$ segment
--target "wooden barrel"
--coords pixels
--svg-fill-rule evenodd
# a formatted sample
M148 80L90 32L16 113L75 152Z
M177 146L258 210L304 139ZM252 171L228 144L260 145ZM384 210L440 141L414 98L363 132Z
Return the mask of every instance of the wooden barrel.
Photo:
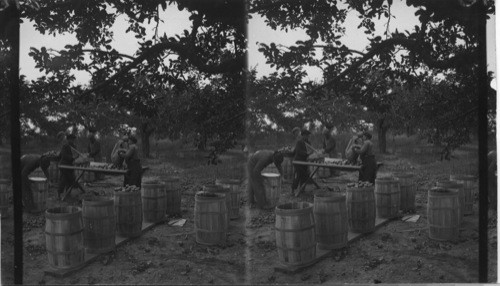
M361 233L368 233L374 231L375 227L375 219L376 213L375 206L374 187L355 188L348 187L346 190L346 206L348 218L348 224L349 228L352 232Z
M228 203L227 208L228 206L229 219L238 219L240 216L239 212L240 208L240 201L241 193L240 188L241 184L241 180L233 179L216 179L215 184L229 189L231 191L228 193L229 201L226 197L226 202Z
M162 179L165 185L166 195L166 213L171 216L176 215L181 215L181 196L180 177L167 177Z
M293 163L292 165L293 158L289 157L285 157L283 163L282 162L283 180L286 182L292 182L294 177L294 172Z
M342 194L328 193L316 194L314 197L314 206L313 210L315 222L316 240L320 249L337 249L345 247L347 245L348 237L348 231L346 201L346 196Z
M399 173L394 175L399 184L400 194L400 210L405 211L415 211L416 184L414 182L414 175L410 173Z
M263 179L264 177L265 194L267 205L267 207L273 207L277 205L278 204L281 192L281 179L280 174L274 173L262 173Z
M276 244L280 262L285 265L290 266L298 266L306 264L310 262L316 258L316 248L315 225L313 210L313 204L306 202L295 202L278 205L275 210L276 215L275 224L275 228Z
M94 198L84 199L82 203L82 211L84 227L83 238L84 236L84 246L89 253L105 253L115 249L115 239L116 219L113 199L109 197L92 197Z
M59 173L58 162L54 161L51 161L48 170L49 178L49 183L53 184L57 184L59 181L60 174Z
M469 175L450 175L450 181L456 182L462 184L463 186L464 198L465 204L464 209L464 213L465 215L469 215L473 214L473 209L474 193L476 193L477 187L475 182L476 180L475 176Z
M29 177L30 185L33 197L33 208L32 212L41 212L45 211L47 207L48 189L49 187L47 178L37 177Z
M428 191L427 217L429 232L429 238L442 241L451 240L456 240L459 236L460 216L461 218L459 203L459 192L456 190L447 189L438 187L434 187Z
M46 250L47 252L49 265L57 269L70 269L80 266L84 261L83 230L82 212L80 208L76 207L60 207L56 208L47 209L45 213L46 220L45 229Z
M125 237L137 237L141 235L142 231L143 211L142 213L141 192L132 192L114 191L114 201L116 220L116 230L118 235Z
M375 179L375 193L376 209L377 217L382 218L391 218L396 217L400 208L400 200L401 202L399 185L397 180L391 177L384 177Z
M226 199L222 194L216 193L198 192L195 196L195 201L194 218L195 226L196 242L200 244L209 245L225 244L226 240L228 215L226 205Z
M231 203L230 192L231 192L229 188L214 184L208 184L203 186L203 191L207 193L214 193L224 197L226 206L226 209L228 213L227 218L227 228L229 224L229 207Z
M143 217L144 221L149 222L157 222L165 219L166 210L167 210L166 192L166 188L165 184L161 183L151 183L153 184L146 183L142 183L141 193L142 199L142 203Z
M452 190L456 190L458 192L459 198L459 208L460 220L459 218L460 226L463 222L463 218L465 211L465 195L463 185L459 183L451 181L445 181L447 180L443 181L440 181L436 182L436 187L441 188Z
M10 153L6 152L2 152L1 154L0 152L0 179L7 180L11 180L12 176L11 163L11 157Z
M9 205L9 197L11 194L11 184L10 180L6 179L0 179L0 215L2 219L8 217L9 215L8 211Z

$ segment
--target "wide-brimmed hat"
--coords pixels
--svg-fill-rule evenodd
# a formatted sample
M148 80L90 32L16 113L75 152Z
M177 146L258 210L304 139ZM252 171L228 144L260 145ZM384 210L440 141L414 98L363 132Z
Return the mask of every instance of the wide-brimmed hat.
M298 132L299 132L302 130L298 127L294 127L292 130L292 134Z
M72 133L70 133L66 135L66 138L69 139L76 139L76 135Z
M310 131L306 129L302 129L301 131L301 135L309 135L312 133Z

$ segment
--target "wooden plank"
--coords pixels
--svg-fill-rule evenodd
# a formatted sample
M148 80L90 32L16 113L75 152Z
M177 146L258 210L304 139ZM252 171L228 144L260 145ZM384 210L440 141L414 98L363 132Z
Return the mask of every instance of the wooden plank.
M295 165L299 165L312 166L328 168L334 169L342 171L359 171L361 167L362 166L344 165L338 165L321 163L313 162L297 161L295 160L291 162ZM384 164L380 162L377 162L377 166L378 168L382 166Z
M50 266L48 266L44 273L55 277L60 278L66 277L80 270L94 262L99 258L104 255L110 252L114 251L114 250L104 253L89 253L86 249L85 251L84 258L84 262L76 267L69 269L56 269ZM140 236L133 238L123 237L115 234L115 240L116 248L124 244L133 239L140 237ZM153 223L142 222L142 227L141 234L143 234L150 229L159 224L164 222L166 219Z
M126 174L127 170L110 169L94 168L88 167L84 167L65 165L61 165L57 166L61 169L78 170L93 172L106 174L113 175L121 175ZM144 171L149 170L149 166L143 166L142 169Z
M303 265L297 266L290 266L284 265L278 261L278 265L274 267L274 270L280 272L287 274L294 274L299 272L317 263L322 260L326 257L330 256L335 250L326 250L316 247L316 258L310 262ZM366 233L355 233L348 231L348 244L354 242L362 237L369 235L374 232ZM386 219L376 218L374 231L375 231L393 219Z

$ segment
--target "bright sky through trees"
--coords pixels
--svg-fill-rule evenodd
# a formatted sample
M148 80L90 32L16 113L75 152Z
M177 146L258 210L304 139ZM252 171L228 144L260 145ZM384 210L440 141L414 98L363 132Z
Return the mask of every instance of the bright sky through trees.
M269 28L261 17L253 15L249 22L248 32L249 38L249 68L256 68L259 77L270 73L275 70L265 63L265 58L258 50L258 42L268 44L272 42L286 46L293 44L298 40L305 38L305 32L297 30L286 32ZM76 44L78 40L72 35L68 34L60 36L41 35L30 22L26 22L21 25L20 62L21 74L26 75L29 80L34 79L42 75L35 67L34 61L28 55L31 46L39 49L43 46L57 50L61 49L68 44ZM168 37L180 33L185 29L189 29L190 21L188 20L189 14L185 11L180 11L175 7L169 6L166 11L161 11L160 17L164 22L159 24L159 35L166 33ZM406 6L402 1L395 1L391 9L392 13L396 18L391 20L389 24L390 31L399 31L410 30L419 22L414 15L415 8ZM133 52L137 51L138 44L132 33L125 33L126 27L126 17L119 17L114 26L114 40L111 44L118 52L134 56ZM348 17L346 29L346 43L350 48L363 52L369 43L364 33L357 28L360 21L355 14L351 13ZM490 19L488 23L488 60L489 70L496 71L495 48L495 19ZM315 68L306 68L310 80L320 81L322 77L321 69ZM87 72L75 71L77 83L87 84L90 78ZM377 24L377 30L380 36L386 30L387 19L381 19ZM154 32L155 24L151 23L147 30L151 36Z

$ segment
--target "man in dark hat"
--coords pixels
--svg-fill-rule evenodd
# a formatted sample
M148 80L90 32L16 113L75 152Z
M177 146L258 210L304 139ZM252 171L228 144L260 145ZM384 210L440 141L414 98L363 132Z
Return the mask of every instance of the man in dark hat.
M372 136L369 132L363 132L362 138L363 142L361 148L355 148L352 150L358 154L362 163L359 173L359 181L365 181L374 184L376 176L377 170L377 165L375 159L373 148L373 144L371 140Z
M90 130L89 128L89 133L88 137L89 139L89 143L87 147L88 155L94 162L101 162L102 160L101 149L101 145L99 141L97 140L96 135L96 130L92 128ZM102 179L102 173L95 172L95 175L96 179Z
M309 140L310 131L303 129L301 132L301 139L297 141L294 151L294 156L293 161L306 161L309 156L314 151L310 151L306 146L310 145ZM304 184L308 181L309 175L309 170L308 166L302 165L294 165L294 179L292 183L292 187L291 191L293 195L295 191L298 187Z
M60 158L59 165L73 165L74 161L80 155L72 150L76 150L76 145L75 147L74 140L76 139L76 135L72 133L68 133L65 137L60 137L58 133L58 138L60 138L62 145L60 153ZM82 192L85 192L79 183L76 182L74 170L64 169L60 169L60 177L58 189L58 198L61 199L61 195L65 190L65 189L73 186L77 186Z
M51 161L55 161L59 160L59 156L55 151L51 151L45 153L41 155L35 154L27 154L23 155L20 159L21 163L22 195L23 203L25 211L30 212L34 209L33 195L29 178L29 175L38 168L40 167L43 172L48 179L49 177L48 169Z
M252 205L256 202L258 208L263 209L267 209L271 206L266 202L264 180L261 174L265 167L266 167L272 163L274 163L278 170L280 174L283 174L281 165L284 159L283 155L279 151L263 150L259 150L250 156L247 166L248 176L248 182L247 186L248 200L250 205Z
M89 154L89 158L91 158L96 162L101 162L102 160L101 149L101 145L99 141L97 140L96 135L96 130L94 129L90 129L88 139L89 137L89 143L87 147L88 152Z

